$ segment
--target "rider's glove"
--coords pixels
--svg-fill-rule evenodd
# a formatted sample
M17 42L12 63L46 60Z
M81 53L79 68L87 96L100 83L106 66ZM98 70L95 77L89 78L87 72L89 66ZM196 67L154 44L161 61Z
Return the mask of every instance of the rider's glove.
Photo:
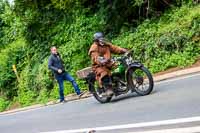
M100 64L104 65L109 61L103 57L98 57L98 62L100 62Z
M125 53L129 51L128 50L123 48L122 50L124 54Z

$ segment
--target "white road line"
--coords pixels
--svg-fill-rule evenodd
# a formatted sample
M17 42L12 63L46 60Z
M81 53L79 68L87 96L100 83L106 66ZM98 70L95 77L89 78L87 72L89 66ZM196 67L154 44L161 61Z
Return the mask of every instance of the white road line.
M200 126L196 126L198 127L194 127L180 128L169 129L155 130L144 131L138 132L129 132L132 133L197 133L198 132L199 133L200 131Z
M102 127L86 128L82 129L68 130L64 130L48 132L40 132L43 133L74 133L87 132L92 130L99 131L115 130L120 129L137 128L145 127L158 126L166 125L177 124L185 123L190 122L197 122L199 121L200 123L200 116L196 116L198 117L182 118L178 119L174 119L159 121L150 122L138 123L131 124L119 125L110 126Z

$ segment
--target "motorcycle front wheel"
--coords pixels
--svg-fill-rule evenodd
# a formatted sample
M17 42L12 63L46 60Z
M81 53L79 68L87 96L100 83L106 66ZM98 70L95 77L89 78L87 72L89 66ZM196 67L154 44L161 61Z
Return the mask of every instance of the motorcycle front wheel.
M129 85L133 91L134 89L136 93L141 96L147 95L151 93L153 89L154 85L153 77L152 76L149 70L145 67L141 67L137 68L134 68L129 70L128 75L128 79Z
M93 85L90 85L91 88L89 89L92 90L92 93L95 99L101 103L107 103L111 101L112 97L113 96L102 96L100 90L98 89L100 89L98 85L97 86L97 82L94 82Z

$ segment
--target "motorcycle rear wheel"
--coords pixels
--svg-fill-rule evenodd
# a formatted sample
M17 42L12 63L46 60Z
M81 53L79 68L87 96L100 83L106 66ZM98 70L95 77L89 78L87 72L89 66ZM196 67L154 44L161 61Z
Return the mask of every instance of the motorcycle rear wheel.
M94 98L101 103L107 103L111 101L112 97L113 96L101 96L101 95L98 90L99 89L97 83L96 81L91 87L93 88L89 88L93 90L92 95L93 93Z

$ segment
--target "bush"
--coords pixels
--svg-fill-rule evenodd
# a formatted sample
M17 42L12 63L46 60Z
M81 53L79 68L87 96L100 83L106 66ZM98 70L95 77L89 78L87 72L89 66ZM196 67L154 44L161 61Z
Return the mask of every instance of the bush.
M6 48L1 51L0 62L0 90L1 94L5 96L7 99L12 100L13 97L17 95L17 79L15 74L12 69L12 65L16 65L17 68L19 72L22 68L24 64L23 64L22 60L23 61L26 51L26 44L24 39L22 38L10 44Z
M0 112L5 110L9 104L9 101L6 100L2 98L0 98Z
M173 10L169 13L164 14L161 18L153 21L146 21L137 28L135 32L124 33L117 38L113 40L115 44L120 44L120 46L127 47L134 50L134 57L140 60L146 64L154 73L165 70L172 67L177 67L177 66L182 68L186 66L190 65L195 62L195 61L200 55L200 42L199 44L200 39L199 32L200 26L198 22L200 21L200 10L199 6L191 7L183 6L182 8Z

